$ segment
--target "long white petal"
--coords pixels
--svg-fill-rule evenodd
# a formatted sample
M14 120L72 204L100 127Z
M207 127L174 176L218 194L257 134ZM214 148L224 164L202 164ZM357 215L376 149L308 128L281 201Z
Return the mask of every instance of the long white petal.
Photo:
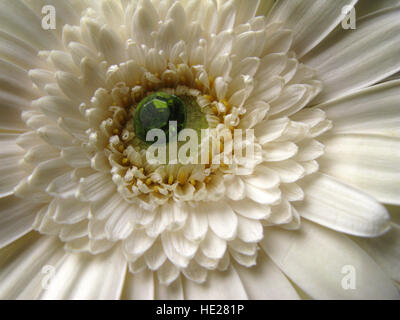
M44 290L51 281L53 272L59 264L65 254L62 244L58 239L54 237L43 236L32 232L8 246L0 251L0 280L2 288L0 294L1 299L36 299L40 293Z
M35 217L41 206L41 204L34 203L16 197L12 195L11 196L0 198L0 248L1 248L14 241L28 232L33 229L32 228Z
M124 289L120 299L127 300L154 300L154 276L152 271L147 269L139 273L134 274L128 273L124 282Z
M156 283L155 294L155 299L160 300L183 300L184 296L182 284L182 277L180 276L171 284L167 286L159 283Z
M122 291L127 268L126 261L120 250L111 250L107 253L93 256L85 253L79 254L70 254L59 267L47 290L42 293L41 299L65 299L69 300L82 299L119 299Z
M358 0L336 0L338 1L322 0L317 1L311 0L296 1L290 0L283 0L276 3L270 13L268 20L270 22L283 22L283 26L295 31L294 38L293 49L300 57L307 53L326 37L342 20L344 16L341 11L344 6L348 5L353 6Z
M347 185L340 182L329 176L317 173L302 180L299 184L303 189L305 196L304 202L294 205L301 216L332 229L353 235L367 237L375 237L381 235L390 229L390 218L386 209L378 202L371 197Z
M344 235L319 226L309 222L303 221L300 231L286 231L276 228L271 228L266 231L264 239L261 241L261 245L268 255L280 269L308 295L315 299L399 299L399 294L392 281L374 261L357 245ZM355 291L348 287L348 277L354 275L349 273L355 270Z
M24 153L23 149L16 144L16 140L19 135L13 134L6 134L0 133L0 197L3 197L12 194L14 188L26 175L23 169L19 164L22 159Z
M389 137L374 135L333 135L326 136L321 140L325 145L325 155L319 159L320 166L320 170L372 195L381 202L400 205L400 138Z
M400 96L400 80L394 80L359 91L355 93L319 106L326 112L327 118L333 121L334 125L329 134L378 134L380 135L400 137L400 110L399 106Z
M364 239L356 238L355 240L382 268L394 281L400 282L400 225L392 224L391 230L384 235L380 237L371 239Z
M247 268L235 263L234 267L242 281L244 287L249 298L253 300L296 300L300 298L292 285L286 277L272 261L272 260L265 255L260 253L258 258L257 265L252 268Z
M352 93L359 89L364 88L377 82L395 73L400 70L400 61L398 58L400 54L400 48L398 44L400 40L400 8L394 8L385 10L357 21L357 25L356 30L349 32L340 28L335 34L324 41L320 45L304 58L304 63L316 69L318 78L324 83L324 90L313 102L321 102L326 101Z
M199 284L189 280L185 280L183 285L185 298L189 300L207 300L211 298L218 300L238 300L242 299L247 300L247 295L242 282L232 266L225 272L214 271L210 272L205 283Z

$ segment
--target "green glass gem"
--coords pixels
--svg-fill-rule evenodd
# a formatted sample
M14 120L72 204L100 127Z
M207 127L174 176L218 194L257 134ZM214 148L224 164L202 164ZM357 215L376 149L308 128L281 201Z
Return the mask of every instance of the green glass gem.
M158 92L148 96L141 101L137 107L134 118L134 125L136 136L140 138L142 141L146 142L146 136L149 131L153 129L160 129L164 131L166 135L167 141L185 127L187 117L185 104L179 97L162 92Z

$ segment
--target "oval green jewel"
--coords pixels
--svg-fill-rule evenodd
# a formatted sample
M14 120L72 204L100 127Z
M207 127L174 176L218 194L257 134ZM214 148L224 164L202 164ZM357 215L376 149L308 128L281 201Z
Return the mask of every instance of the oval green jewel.
M153 129L160 129L164 131L166 135L167 141L185 127L187 117L185 104L179 97L162 92L158 92L148 96L141 101L137 107L135 112L134 121L135 135L145 142L146 142L146 137L148 132Z

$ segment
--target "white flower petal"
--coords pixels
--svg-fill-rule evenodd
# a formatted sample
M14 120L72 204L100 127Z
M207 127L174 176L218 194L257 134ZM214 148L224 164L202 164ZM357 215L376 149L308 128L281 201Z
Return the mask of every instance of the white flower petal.
M347 32L341 28L332 36L323 42L303 60L307 65L316 69L319 78L324 84L324 91L313 102L320 102L343 96L350 93L373 84L399 71L400 67L400 63L397 58L400 54L400 48L396 45L400 40L400 23L398 17L400 8L394 8L380 12L357 21L357 28L351 32Z
M271 54L276 53L287 53L290 48L291 48L293 41L293 33L292 31L287 29L277 30L273 30L273 32L272 33L268 32L269 31L267 28L267 37L268 41L267 41L263 51L262 54L263 55Z
M234 0L230 0L224 3L223 3L219 9L218 16L217 33L221 32L225 30L229 30L233 28L235 21L237 9L236 11L236 5Z
M245 184L241 178L233 175L231 176L226 176L224 177L227 197L228 197L233 200L242 200L245 196Z
M109 300L119 299L123 286L127 268L125 259L119 250L111 250L110 252L99 255L90 255L85 253L79 254L70 254L59 267L47 290L42 293L41 299L65 299L69 300L82 299L111 299Z
M184 281L183 285L186 299L191 300L202 300L211 298L219 300L241 300L239 299L247 300L248 297L241 281L233 267L229 267L227 271L223 272L216 271L210 272L205 283L199 284L195 283L192 281Z
M154 279L153 272L147 269L135 274L128 273L124 282L124 289L121 296L121 299L126 300L154 300Z
M291 142L271 142L269 143L263 147L263 160L267 162L276 162L286 160L291 158L297 154L299 149L299 148L295 143Z
M293 50L301 57L313 48L322 40L342 21L343 17L341 10L344 6L348 5L352 6L358 1L354 0L340 0L333 2L328 0L324 0L316 2L312 0L299 1L283 0L276 4L273 8L268 18L268 22L283 22L285 27L295 31L293 42ZM318 24L318 28L314 27Z
M43 291L43 284L48 284L42 280L45 273L52 271L46 267L57 267L65 254L62 244L56 237L41 236L32 232L15 242L0 251L0 281L2 285L2 289L0 295L1 299L37 299L41 291Z
M268 166L278 174L282 183L291 183L296 181L305 176L305 169L298 163L292 160L283 160L285 161L276 162L272 162L268 163Z
M330 132L332 134L375 134L400 137L400 111L398 107L400 96L400 80L395 80L358 91L353 94L320 106L326 113L328 118L334 122L334 126Z
M362 17L380 10L385 9L390 7L394 7L400 4L399 0L383 0L379 1L369 0L365 0L363 1L359 1L356 6L357 14L358 17Z
M208 227L208 223L207 212L202 206L198 206L200 207L195 208L193 212L189 212L187 221L183 231L186 238L192 241L197 242L203 239L207 233Z
M156 239L148 236L147 235L143 230L134 230L130 236L124 241L124 245L123 247L125 252L129 255L135 256L139 256L145 253L153 244Z
M264 189L270 189L279 186L280 181L279 176L276 172L268 168L268 166L263 164L259 164L261 165L257 166L252 175L246 176L244 176L244 180L248 183L259 188Z
M357 245L344 235L304 221L300 230L296 232L273 228L267 230L261 244L266 253L283 272L298 286L307 294L314 299L399 299L399 294L392 282L379 266ZM346 266L354 267L356 274L356 290L343 290L342 283L344 275L342 272Z
M14 188L18 183L21 180L26 176L26 174L19 164L19 162L22 158L24 153L22 149L16 144L16 140L19 135L13 134L6 134L0 133L0 197L3 197L12 194Z
M116 187L114 183L111 181L110 176L102 173L96 173L92 175L81 179L77 196L81 199L85 201L91 201L95 202L105 198L115 191Z
M263 1L257 0L249 0L251 1L243 0L236 0L237 8L237 14L235 24L238 25L247 23L255 16L257 11L259 8L260 2L264 2Z
M37 50L25 41L24 41L13 35L3 31L0 31L0 56L6 60L13 63L18 66L26 70L30 69L34 66L39 68L44 67L44 63L37 57Z
M58 85L63 92L66 96L80 104L80 103L85 102L89 102L90 97L88 93L83 86L82 81L78 77L73 74L68 72L59 71L55 74L57 81Z
M204 209L207 213L208 217L209 225L216 235L226 240L231 240L236 236L237 226L237 216L228 205L224 202L218 202L212 203L213 202L203 205Z
M158 270L166 260L167 258L164 252L162 245L161 240L155 242L151 248L147 251L146 252L144 257L147 265L150 270Z
M398 262L400 258L400 226L398 225L392 224L392 228L384 235L380 237L371 239L362 239L358 238L354 240L382 267L382 269L393 279L399 282L400 278L400 266Z
M105 231L108 240L113 241L122 240L127 238L131 233L133 229L133 225L131 222L131 217L128 211L121 214L117 214L114 212L110 217L107 222L105 226Z
M400 158L400 139L396 138L374 135L347 135L330 135L321 140L325 145L325 154L320 160L320 170L339 179L372 195L380 201L400 205L400 172L399 168Z
M284 225L290 223L293 219L293 209L291 205L288 201L283 199L278 205L272 207L271 210L271 215L267 218L265 223L263 224L266 225Z
M81 221L89 217L89 205L86 204L79 201L74 198L70 198L66 199L59 200L57 199L53 200L55 203L55 212L53 218L55 222L62 224L73 224Z
M209 230L206 237L205 238L201 243L200 247L204 255L209 258L214 259L221 259L225 253L227 246L226 241L215 235L215 233L210 230Z
M204 282L206 280L208 271L204 268L202 267L196 262L192 259L189 263L188 267L184 269L182 269L182 273L189 279L195 282L200 284Z
M198 250L196 255L195 257L195 261L202 267L209 270L213 270L217 269L219 264L220 260L216 259L208 258L210 257L205 256L201 250Z
M262 224L258 220L254 220L239 216L238 217L238 226L237 237L243 241L246 242L254 243L260 241L263 237L263 228Z
M190 259L194 256L197 250L198 246L198 245L193 242L186 239L180 231L176 231L178 232L169 233L170 237L170 241L171 241L174 248L179 254Z
M141 6L136 11L132 21L132 29L131 33L133 37L138 43L145 44L149 46L153 44L153 39L151 33L156 30L157 26L157 18L153 16L155 12L154 7L149 9Z
M67 225L64 226L61 230L59 236L60 240L64 242L67 242L75 240L79 238L86 237L88 234L88 225L87 221L84 220L75 224Z
M78 106L73 104L74 103L66 98L53 96L44 96L39 99L32 102L32 106L35 108L39 108L43 113L51 119L57 121L59 117L63 117L70 118L78 120L82 120L82 117L78 109Z
M340 232L348 233L352 235L368 237L378 237L390 229L390 218L386 209L371 197L326 175L317 173L302 180L299 184L302 188L305 194L305 199L303 202L296 204L296 208L302 217L303 217Z
M165 285L169 285L173 282L178 278L180 273L178 268L172 263L167 260L166 260L164 264L157 270L157 277L161 284Z
M282 184L280 185L283 197L287 199L289 202L296 201L300 201L304 199L304 193L302 189L296 184L295 183L291 183L289 184Z
M281 196L281 192L278 187L273 188L269 189L262 189L258 187L254 186L250 184L246 184L246 191L247 197L248 197L252 200L260 204L267 205L274 204L279 201Z
M313 139L305 139L298 143L297 144L299 148L299 151L294 158L297 161L303 162L315 160L324 154L324 145Z
M184 299L184 294L182 286L182 278L179 276L174 282L168 285L164 285L159 283L156 284L155 293L155 299L160 300L173 300L175 301Z
M232 250L243 255L252 256L256 254L258 249L258 244L256 243L245 242L241 240L238 237L234 240L229 242L229 251L232 252Z
M91 204L91 213L94 219L101 220L107 219L113 212L118 214L123 211L126 211L127 205L122 199L120 194L113 194L112 196L110 192L110 195L105 197L102 199Z
M247 268L235 263L234 267L242 281L244 287L250 300L275 300L279 299L290 300L298 300L299 298L298 294L289 281L285 276L268 257L260 253L258 258L257 265L252 268Z
M48 126L41 127L37 132L42 139L49 144L57 148L71 147L73 141L71 136L62 130L57 126L52 125L48 125Z
M271 210L269 206L263 205L253 201L249 199L244 199L240 201L230 201L228 202L232 209L237 213L244 217L252 219L263 219L267 218L270 214Z
M63 148L61 152L61 156L71 167L76 168L82 168L89 167L90 165L90 161L89 157L81 147L66 147L68 148Z
M40 208L41 204L34 203L17 198L12 195L0 199L0 206L1 210L0 217L0 248L1 248L14 241L28 232L32 230L33 223L36 215Z
M254 134L259 140L261 144L265 144L278 138L281 136L287 127L289 123L289 119L285 117L274 120L269 120L261 122L255 126L255 130Z
M182 255L175 249L174 242L170 233L165 232L161 234L161 237L162 245L165 255L166 253L167 258L171 261L174 266L181 268L185 268L188 266L189 260L188 258ZM176 245L176 240L175 243Z
M55 46L60 45L53 32L43 32L42 25L38 15L21 1L14 1L8 4L4 3L0 3L0 28L9 32L29 43L37 49L47 50L49 45Z

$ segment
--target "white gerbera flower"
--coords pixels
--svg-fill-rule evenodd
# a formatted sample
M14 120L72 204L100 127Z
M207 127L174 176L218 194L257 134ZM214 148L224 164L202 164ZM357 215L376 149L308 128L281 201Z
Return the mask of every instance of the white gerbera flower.
M395 79L377 84L400 70L400 7L393 7L398 1L381 1L372 7L369 0L357 1L358 18L356 30L341 29L342 6L355 6L357 0L285 0L275 1L221 0L92 0L17 0L0 2L0 173L0 298L128 299L175 298L201 299L346 298L399 298L400 234L399 213L393 208L393 222L383 204L400 205L400 81ZM207 151L208 164L150 163L142 137L149 127L164 129L157 106L181 127L232 131L254 129L254 138L243 134L231 152L233 162L215 162L227 148L226 143ZM56 30L42 29L43 8L46 4L56 8ZM356 276L356 291L343 284L344 273L350 265ZM254 155L238 156L249 146ZM48 270L53 271L51 279L43 279ZM210 134L202 144L216 138Z

